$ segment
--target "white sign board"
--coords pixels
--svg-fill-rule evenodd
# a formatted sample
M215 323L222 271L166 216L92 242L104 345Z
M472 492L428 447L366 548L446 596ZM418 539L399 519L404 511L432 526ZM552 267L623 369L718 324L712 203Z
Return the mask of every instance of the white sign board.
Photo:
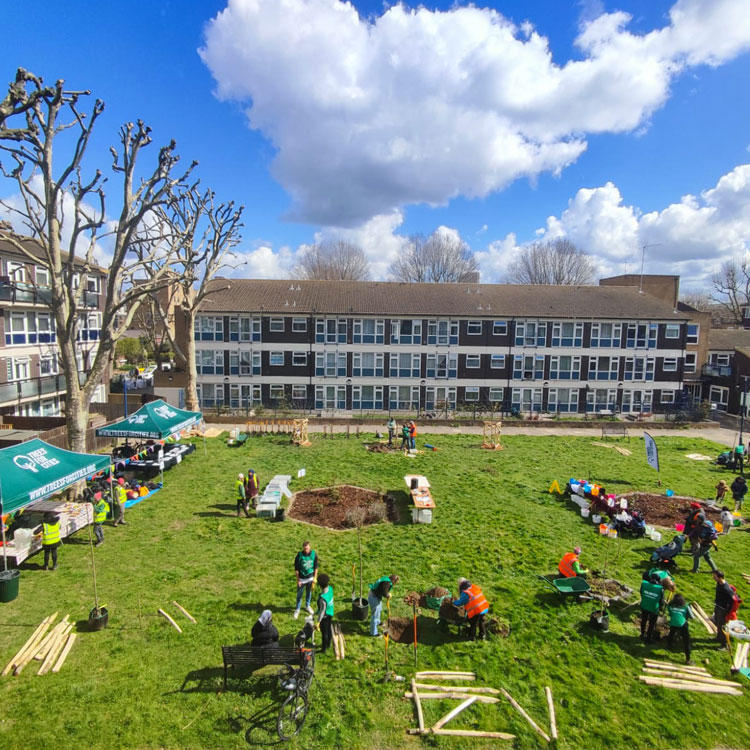
M306 474L306 469L304 468L302 468L298 470L297 475L298 478L304 477Z

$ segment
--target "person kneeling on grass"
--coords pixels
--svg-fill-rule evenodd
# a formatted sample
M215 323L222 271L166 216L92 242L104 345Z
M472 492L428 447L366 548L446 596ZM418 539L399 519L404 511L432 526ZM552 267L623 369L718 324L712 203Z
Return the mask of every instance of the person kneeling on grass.
M671 602L667 606L669 617L669 621L668 648L672 647L675 633L679 633L682 640L687 665L693 664L691 657L691 644L688 620L694 618L693 612L681 594L676 594Z
M563 557L558 566L559 573L564 577L586 577L588 570L581 568L579 561L579 557L581 553L581 547L575 547L573 553L566 553Z
M371 614L370 623L370 635L374 637L379 636L378 629L378 625L380 624L383 599L391 599L391 589L399 580L399 575L392 575L388 576L383 576L373 583L369 584L368 602Z
M262 613L252 628L251 633L252 639L250 643L251 647L274 648L279 648L279 634L277 629L272 622L272 614L271 610L265 609Z
M315 628L321 632L321 653L325 653L331 644L333 639L334 594L333 588L330 584L330 577L326 574L321 574L318 578L318 584L320 589L320 593L317 602L318 611Z
M469 634L469 640L476 640L477 626L479 630L479 639L484 640L486 636L485 617L489 608L489 604L484 596L480 587L464 578L458 578L458 586L460 594L458 599L451 603L457 607L465 607L467 617L470 625Z
M640 635L641 639L645 638L647 644L652 642L657 619L664 600L664 587L661 585L659 576L654 574L647 580L643 580L640 590L641 598L640 606L641 610ZM648 624L648 630L645 629Z

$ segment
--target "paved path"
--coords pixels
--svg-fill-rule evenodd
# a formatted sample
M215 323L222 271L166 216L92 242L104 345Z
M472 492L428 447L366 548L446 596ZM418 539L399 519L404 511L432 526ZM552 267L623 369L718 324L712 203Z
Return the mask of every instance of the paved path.
M703 438L730 447L734 445L738 436L736 431L716 426L691 429L670 429L654 428L650 433L656 438L663 436L673 436L695 438ZM503 435L561 436L559 435L601 438L601 425L582 428L516 426L504 424L502 430ZM418 422L418 435L433 434L482 434L482 427L478 425L457 427L442 425L433 425L428 422ZM226 431L235 428L242 430L245 422L234 425L210 423L206 426ZM385 434L387 431L384 425L360 425L360 432L373 432L377 430ZM310 433L321 433L324 425L312 424L308 427ZM629 427L629 432L632 437L642 437L642 429ZM334 428L334 434L345 433L346 425L336 424ZM356 428L353 424L349 426L353 435Z

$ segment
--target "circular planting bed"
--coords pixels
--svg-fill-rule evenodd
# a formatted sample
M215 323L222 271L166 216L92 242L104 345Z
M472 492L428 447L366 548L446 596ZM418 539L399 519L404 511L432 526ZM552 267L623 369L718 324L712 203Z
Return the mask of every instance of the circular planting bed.
M391 497L372 490L350 485L339 485L332 487L300 491L293 495L287 517L335 530L356 528L361 519L361 525L369 525L383 521L395 522L398 516L394 501Z
M683 523L691 502L700 502L709 520L718 521L721 509L721 505L712 506L697 498L675 495L668 497L663 494L657 494L634 492L621 496L628 500L629 509L637 510L643 517L647 524L660 526L674 529L675 523Z

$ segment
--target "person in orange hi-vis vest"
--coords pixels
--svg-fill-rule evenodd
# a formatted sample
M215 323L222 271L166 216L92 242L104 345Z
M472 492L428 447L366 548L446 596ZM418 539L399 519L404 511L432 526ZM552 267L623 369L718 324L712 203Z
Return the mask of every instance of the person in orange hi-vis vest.
M480 587L464 578L459 578L458 585L460 595L458 599L451 603L457 607L465 607L470 626L469 635L470 640L476 640L477 627L479 630L479 638L483 641L486 637L485 617L489 608L489 604Z
M579 558L581 552L581 548L576 546L572 553L566 553L563 557L558 566L559 573L564 577L585 577L589 570L580 567Z

